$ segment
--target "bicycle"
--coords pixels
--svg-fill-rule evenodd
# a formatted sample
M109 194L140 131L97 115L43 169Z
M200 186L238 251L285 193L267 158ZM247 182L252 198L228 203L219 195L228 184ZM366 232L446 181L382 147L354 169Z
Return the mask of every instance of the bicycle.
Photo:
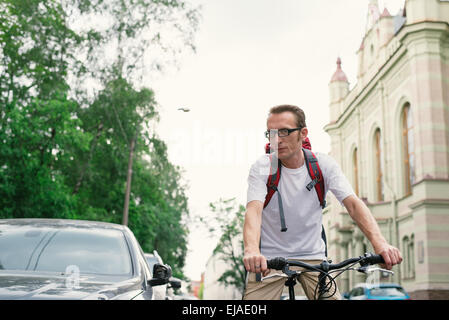
M267 260L267 265L269 269L282 270L283 274L273 274L262 278L261 281L275 277L283 277L287 278L285 285L289 287L289 296L290 300L295 300L295 296L294 287L300 274L306 272L320 272L317 285L315 288L314 295L318 300L331 297L336 293L337 287L335 281L335 279L345 271L354 270L364 273L379 271L395 274L392 271L380 268L369 268L371 265L384 263L382 256L370 253L366 253L362 256L348 259L333 265L331 260L324 260L320 265L311 265L300 261L290 260L280 257ZM288 269L291 266L297 266L307 269L304 271L297 271ZM326 296L324 294L329 292L329 291L333 286L334 290L330 295ZM336 275L331 277L331 273L340 272ZM355 268L355 264L360 264L360 267ZM326 283L326 279L330 280Z

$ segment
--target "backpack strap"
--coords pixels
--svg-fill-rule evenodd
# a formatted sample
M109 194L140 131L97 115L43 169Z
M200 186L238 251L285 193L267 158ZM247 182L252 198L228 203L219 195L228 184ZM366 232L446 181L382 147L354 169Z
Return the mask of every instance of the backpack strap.
M325 196L324 179L319 165L318 160L314 153L310 150L303 148L307 169L312 180L306 187L310 192L314 187L315 189L322 209L324 209L326 205ZM325 246L325 256L328 257L327 244L326 234L325 232L324 225L322 225L321 237L324 242Z
M327 242L326 234L325 232L324 225L322 225L321 237L325 244L325 255L326 259L328 257Z
M305 157L305 161L307 169L312 180L306 187L310 191L315 188L321 207L324 209L326 205L325 196L324 180L317 158L313 152L305 148L303 148L304 153Z
M281 161L272 155L270 153L270 174L268 178L267 185L267 193L264 204L264 208L267 206L276 191L278 195L278 201L280 218L281 226L281 232L286 232L287 230L281 195L277 187L279 184L281 173ZM274 165L277 160L277 168L276 172L272 172L275 168Z
M277 191L277 185L279 184L280 178L280 160L278 160L278 170L275 170L277 171L273 173L273 161L276 159L273 159L273 155L269 155L270 161L270 172L267 183L267 192L268 190L266 197L265 196L264 208L267 206L275 192Z

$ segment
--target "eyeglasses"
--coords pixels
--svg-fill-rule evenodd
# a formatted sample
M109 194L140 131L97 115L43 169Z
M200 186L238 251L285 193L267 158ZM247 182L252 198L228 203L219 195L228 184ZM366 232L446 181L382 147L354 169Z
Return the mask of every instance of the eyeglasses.
M293 132L297 130L301 130L303 128L301 127L297 127L299 128L286 129L288 128L276 129L271 129L266 131L265 134L266 138L274 137L276 134L276 132L279 137L284 137L289 135Z

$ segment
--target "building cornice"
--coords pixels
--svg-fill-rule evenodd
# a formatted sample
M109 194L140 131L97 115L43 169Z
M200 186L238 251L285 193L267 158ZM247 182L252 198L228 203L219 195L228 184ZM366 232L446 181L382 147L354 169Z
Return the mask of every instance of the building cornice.
M449 206L449 199L432 199L428 198L426 199L422 199L413 203L409 205L409 208L415 210L423 206L434 206L448 208Z

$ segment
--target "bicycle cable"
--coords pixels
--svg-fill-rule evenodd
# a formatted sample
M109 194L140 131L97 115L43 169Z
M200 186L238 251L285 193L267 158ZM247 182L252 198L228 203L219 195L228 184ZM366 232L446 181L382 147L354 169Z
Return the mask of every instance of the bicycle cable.
M325 274L324 277L320 280L318 280L317 284L315 287L314 293L314 297L316 297L318 301L319 300L324 297L324 299L333 297L336 293L337 287L335 280L329 273L327 273L321 272ZM325 293L329 293L331 288L333 288L334 289L332 293L328 295ZM329 280L326 284L326 277ZM321 281L324 281L324 285L322 285ZM318 293L318 297L317 298L317 293Z
M318 281L314 291L314 297L316 297L317 295L317 290L319 294L319 296L318 294L318 300L322 298L326 299L329 298L333 297L336 293L337 289L337 285L335 279L341 275L343 273L350 270L353 266L359 263L361 261L358 261L351 264L343 269L332 270L328 272L320 272L325 274L324 279L323 278L324 282L327 277L329 280L329 282L325 283L324 287L320 288L320 282ZM324 295L323 293L329 293L329 292L332 287L332 285L334 289L332 293L328 295ZM338 274L334 276L331 276L331 273L335 273L338 272Z

